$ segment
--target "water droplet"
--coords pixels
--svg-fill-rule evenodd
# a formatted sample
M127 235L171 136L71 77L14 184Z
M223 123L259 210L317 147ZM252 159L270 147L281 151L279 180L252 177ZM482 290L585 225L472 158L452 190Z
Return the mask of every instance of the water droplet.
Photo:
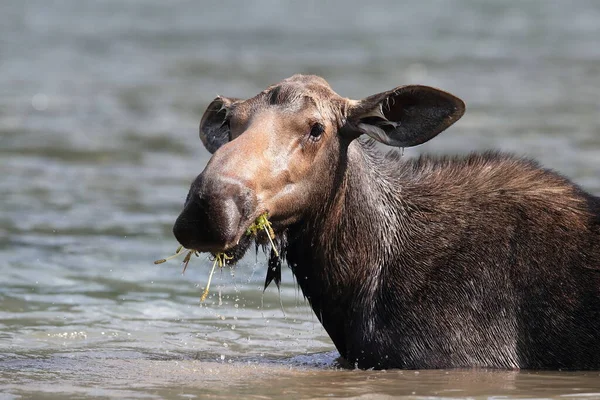
M38 111L45 111L48 107L48 102L49 104L48 98L45 94L41 93L37 93L32 97L31 102L33 108Z

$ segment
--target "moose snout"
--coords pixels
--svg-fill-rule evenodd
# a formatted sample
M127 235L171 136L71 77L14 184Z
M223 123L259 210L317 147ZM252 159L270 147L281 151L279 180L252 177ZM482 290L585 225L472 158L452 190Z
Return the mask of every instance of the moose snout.
M173 232L178 242L186 248L204 252L221 252L229 249L237 244L245 230L245 226L256 204L255 196L249 188L241 182L234 179L224 177L215 179L208 179L201 174L192 185L184 208L174 224Z

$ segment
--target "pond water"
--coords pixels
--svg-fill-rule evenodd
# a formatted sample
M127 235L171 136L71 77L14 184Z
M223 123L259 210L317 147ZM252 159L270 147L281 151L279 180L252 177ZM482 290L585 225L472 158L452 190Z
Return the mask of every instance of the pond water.
M155 266L152 261L172 253L177 245L170 231L191 182L209 159L197 136L197 124L208 102L218 94L245 98L296 72L323 75L341 95L359 98L403 84L418 83L440 87L465 99L468 109L464 119L430 143L405 152L407 158L423 152L458 153L494 148L531 156L571 178L593 193L600 194L600 3L593 1L436 1L405 4L391 0L330 2L260 1L253 2L139 1L28 0L2 3L0 15L0 368L0 398L75 398L86 397L167 398L322 398L326 397L447 399L452 398L600 398L600 373L488 371L360 371L339 369L335 348L300 294L289 271L285 272L280 294L274 286L262 292L266 266L265 255L249 255L233 270L226 268L216 275L210 297L203 306L198 302L212 263L204 256L193 260L184 276L177 261Z

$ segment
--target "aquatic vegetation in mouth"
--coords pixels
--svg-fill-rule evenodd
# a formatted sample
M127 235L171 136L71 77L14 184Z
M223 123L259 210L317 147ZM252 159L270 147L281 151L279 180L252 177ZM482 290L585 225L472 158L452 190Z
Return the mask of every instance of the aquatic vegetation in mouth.
M204 302L209 293L209 289L215 269L218 264L221 269L227 261L233 259L233 257L223 252L219 252L214 257L214 261L209 277L207 284L200 299L202 303ZM186 254L183 260L183 267L182 274L185 273L192 256L193 255L199 256L198 251L184 248L184 247L180 245L174 254L166 258L154 261L154 264L160 264L164 263L185 253Z
M273 250L276 256L279 257L279 254L273 240L275 238L275 234L271 224L268 218L268 212L264 212L264 213L260 215L250 227L246 230L246 234L255 236L261 231L265 232L271 244Z
M184 256L183 265L184 265L183 269L182 274L186 271L187 267L192 256L193 255L199 256L199 253L197 251L184 248L181 244L174 254L168 257L154 261L154 264L161 264L179 256L187 251L187 253L185 257Z
M281 276L281 262L280 255L274 243L275 233L269 220L268 219L268 212L265 212L259 216L251 226L247 229L246 234L256 236L261 231L265 232L271 244L271 249L270 256L268 260L268 264L267 275L265 280L264 291L268 287L271 282L275 281L277 287L280 288Z
M274 243L275 234L271 224L268 219L268 212L263 212L246 231L246 235L256 236L261 230L265 232L272 246L271 255L269 262L269 270L267 278L268 282L275 280L278 287L281 279L280 274L281 263L279 259L279 253ZM209 290L213 275L217 265L221 268L230 260L235 257L224 252L214 253L213 263L206 286L199 301L204 302L209 294ZM174 254L165 258L154 261L154 264L161 264L184 254L182 275L185 272L193 255L199 256L199 252L195 250L184 248L181 244ZM266 283L265 288L269 285Z
M217 265L221 268L225 265L226 261L234 258L224 253L218 253L214 256L214 260L207 284L200 299L202 303L204 302L209 293L209 289L214 272Z

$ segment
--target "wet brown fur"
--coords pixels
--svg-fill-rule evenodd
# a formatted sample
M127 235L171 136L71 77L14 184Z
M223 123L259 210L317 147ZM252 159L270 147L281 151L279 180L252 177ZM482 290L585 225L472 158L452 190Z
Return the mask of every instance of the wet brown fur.
M381 155L370 142L355 138L361 133L391 136L394 143L402 143L398 129L419 130L422 117L424 135L405 134L406 144L415 145L430 139L463 115L464 104L450 95L425 87L397 88L356 102L338 96L321 77L297 75L270 87L249 100L218 98L210 105L201 122L201 138L214 157L192 186L186 206L173 229L182 244L203 251L231 251L238 260L251 244L245 236L234 247L237 232L267 209L283 252L302 290L344 359L362 368L451 368L456 367L574 369L600 369L600 199L587 193L564 177L527 159L492 151L460 157L423 157L405 160L396 152ZM313 122L322 123L326 130L318 143L306 141ZM446 113L418 107L414 103L435 104L438 98L444 108L457 106ZM392 125L385 118L401 118L401 124ZM367 118L355 119L357 112Z
M315 206L313 222L291 228L289 234L288 260L315 312L345 358L361 367L443 368L462 367L594 369L600 368L600 240L599 201L554 172L540 168L535 162L505 154L490 152L462 157L421 157L415 160L402 160L395 154L385 157L378 154L368 145L353 142L342 183L330 203L321 209Z

